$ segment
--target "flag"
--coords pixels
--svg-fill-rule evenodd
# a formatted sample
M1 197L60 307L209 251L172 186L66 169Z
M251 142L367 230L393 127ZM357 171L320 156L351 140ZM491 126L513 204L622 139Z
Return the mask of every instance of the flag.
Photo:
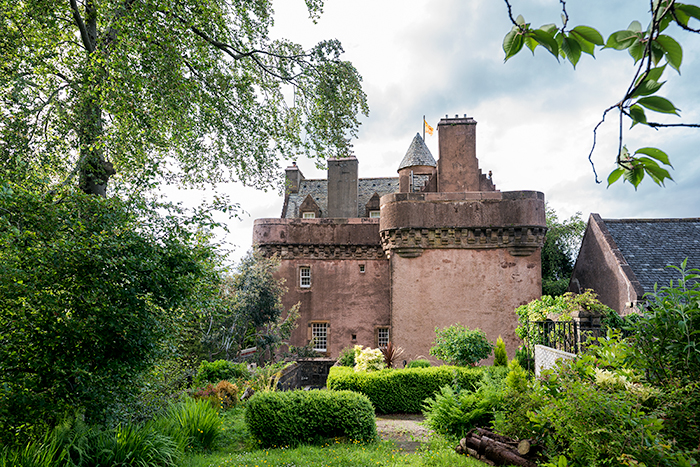
M424 126L425 130L428 134L432 136L434 130L425 120L424 118Z

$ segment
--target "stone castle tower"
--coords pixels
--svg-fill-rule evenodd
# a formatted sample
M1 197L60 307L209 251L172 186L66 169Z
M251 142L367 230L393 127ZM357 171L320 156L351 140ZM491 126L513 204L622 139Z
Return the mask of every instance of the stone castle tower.
M278 254L282 261L279 273L290 289L283 301L287 308L300 301L301 323L291 338L294 345L304 345L313 338L316 349L335 359L342 348L357 344L379 348L389 341L405 350L404 358L426 357L435 337L435 328L458 323L484 330L492 343L501 335L511 356L520 343L514 333L518 321L513 309L541 296L541 250L545 232L544 194L531 191L499 192L490 177L481 173L476 156L476 122L467 116L442 119L439 124L439 159L437 163L419 135L414 138L398 169L399 178L359 179L357 158L329 160L327 180L306 180L295 165L287 169L287 189L281 219L258 219L254 228L254 243L268 255Z

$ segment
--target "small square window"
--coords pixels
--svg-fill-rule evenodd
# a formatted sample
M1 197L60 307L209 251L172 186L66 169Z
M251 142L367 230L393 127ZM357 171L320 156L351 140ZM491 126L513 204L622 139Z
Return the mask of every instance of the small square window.
M303 212L303 214L302 214L304 219L313 219L316 217L315 212Z
M312 328L313 350L319 352L327 352L327 346L328 330L327 323L312 323Z
M388 327L384 327L382 328L378 328L377 331L377 347L381 349L383 349L387 347L389 342L389 329Z
M380 218L380 211L378 210L373 210L369 212L369 217L372 218Z
M365 266L366 265L362 264L360 266L359 264L359 269L360 273L365 273Z
M302 288L310 288L311 286L311 276L310 267L305 266L299 268L299 278L300 276L299 286Z

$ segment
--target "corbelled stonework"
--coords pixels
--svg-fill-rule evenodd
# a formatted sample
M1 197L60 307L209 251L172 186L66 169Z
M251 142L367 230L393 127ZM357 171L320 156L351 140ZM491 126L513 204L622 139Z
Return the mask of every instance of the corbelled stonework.
M291 259L384 259L384 253L382 249L376 245L279 245L267 244L258 246L265 256L270 257L275 255L279 258L284 260Z
M543 245L546 228L539 226L521 226L519 227L500 227L464 228L454 229L450 228L434 229L405 228L380 232L383 249L387 254L392 251L403 257L415 257L420 255L424 249L458 248L467 249L505 248L514 256L529 256Z

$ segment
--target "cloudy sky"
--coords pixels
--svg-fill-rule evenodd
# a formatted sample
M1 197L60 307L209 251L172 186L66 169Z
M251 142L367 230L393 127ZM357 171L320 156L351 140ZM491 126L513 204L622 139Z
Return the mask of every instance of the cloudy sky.
M617 183L607 190L605 181L615 162L618 123L612 113L600 131L593 159L601 184L596 184L588 158L594 129L604 110L622 98L635 68L628 53L609 50L596 51L596 59L583 55L575 71L569 62L558 62L541 47L534 56L528 50L503 63L502 39L511 27L503 0L326 0L324 13L316 25L310 21L303 0L276 0L274 34L310 47L323 39L339 38L346 52L344 58L351 61L363 77L370 108L354 144L361 177L396 177L396 170L416 132L420 132L423 114L433 127L447 115L466 114L477 121L477 155L483 172L491 171L498 190L535 190L544 192L548 202L563 218L580 211L585 220L592 211L605 218L700 217L700 130L681 129L654 130L638 126L624 134L629 149L652 145L668 152L675 169L670 173L674 179L662 189L646 178L636 193L630 183ZM669 68L664 75L668 81L660 93L681 109L681 117L646 114L651 121L700 123L700 38L675 29L667 31L681 42L684 52L681 76ZM647 0L568 0L569 24L594 26L606 37L637 19L646 27ZM283 200L273 191L263 192L232 185L228 190L232 200L241 204L241 220L231 220L226 239L234 262L250 248L254 218L279 217ZM559 0L512 0L514 15L521 14L535 26L561 21ZM306 178L325 178L325 172L317 170L309 160L297 161ZM437 160L437 133L425 141ZM283 168L292 161L282 161Z

